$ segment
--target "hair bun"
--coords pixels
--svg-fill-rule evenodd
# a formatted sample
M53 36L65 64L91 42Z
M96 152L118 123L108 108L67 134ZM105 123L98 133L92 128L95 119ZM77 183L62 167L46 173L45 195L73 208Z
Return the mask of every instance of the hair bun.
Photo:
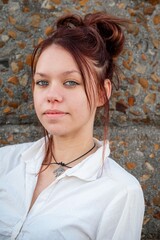
M60 18L57 22L57 28L65 27L69 28L73 28L79 26L83 26L84 24L82 18L78 15L68 14Z
M121 26L124 26L128 21L124 19L120 19L116 17L112 16L109 15L105 13L99 12L100 13L87 14L84 20L86 25L87 25L94 28L98 31L104 42L106 46L106 48L111 57L116 57L119 55L123 48L124 42L124 35Z

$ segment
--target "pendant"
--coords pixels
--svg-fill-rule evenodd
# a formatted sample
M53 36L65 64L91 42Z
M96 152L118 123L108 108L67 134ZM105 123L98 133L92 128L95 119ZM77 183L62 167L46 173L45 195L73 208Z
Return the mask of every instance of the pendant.
M65 173L65 169L61 166L60 167L53 171L53 172L55 175L55 177L59 177L64 171Z

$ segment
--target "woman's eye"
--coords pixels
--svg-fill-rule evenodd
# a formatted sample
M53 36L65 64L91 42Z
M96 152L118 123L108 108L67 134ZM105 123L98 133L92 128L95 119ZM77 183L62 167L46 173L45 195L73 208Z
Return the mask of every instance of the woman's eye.
M48 84L48 82L44 80L40 80L36 82L36 85L43 86L47 86Z
M70 87L75 86L80 84L72 80L68 81L67 80L64 84L64 85L68 86L72 86Z

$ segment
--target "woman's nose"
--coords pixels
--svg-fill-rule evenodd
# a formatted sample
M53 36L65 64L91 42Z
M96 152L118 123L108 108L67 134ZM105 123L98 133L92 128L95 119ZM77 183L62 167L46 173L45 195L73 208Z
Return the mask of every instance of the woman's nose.
M47 101L50 103L52 103L56 101L57 102L62 102L63 98L62 93L62 89L60 87L56 86L53 86L48 89L47 97Z

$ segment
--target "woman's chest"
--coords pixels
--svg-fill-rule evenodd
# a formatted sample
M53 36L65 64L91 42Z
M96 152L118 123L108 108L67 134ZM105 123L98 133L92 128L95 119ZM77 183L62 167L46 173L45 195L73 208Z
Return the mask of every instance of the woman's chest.
M2 184L0 187L2 195L3 196L0 201L1 211L2 214L0 218L0 236L5 238L6 235L18 237L17 239L57 239L66 239L72 240L72 236L76 236L76 240L87 239L91 239L95 236L97 227L100 219L103 213L103 209L106 207L107 201L106 196L104 196L103 188L101 184L95 181L91 182L86 182L74 177L64 178L58 181L55 181L41 192L29 212L29 208L33 195L34 190L36 185L35 176L25 177L16 179L14 175L14 182L11 175L7 180L6 184ZM57 238L53 237L58 236Z

